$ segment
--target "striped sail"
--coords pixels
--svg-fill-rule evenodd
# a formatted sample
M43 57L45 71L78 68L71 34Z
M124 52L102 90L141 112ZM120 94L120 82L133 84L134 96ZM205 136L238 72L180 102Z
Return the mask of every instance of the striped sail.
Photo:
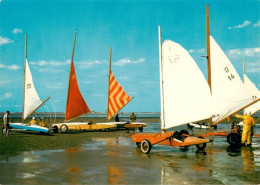
M108 106L107 119L109 120L119 111L131 100L130 96L126 93L122 87L117 81L111 70L110 69L109 82Z

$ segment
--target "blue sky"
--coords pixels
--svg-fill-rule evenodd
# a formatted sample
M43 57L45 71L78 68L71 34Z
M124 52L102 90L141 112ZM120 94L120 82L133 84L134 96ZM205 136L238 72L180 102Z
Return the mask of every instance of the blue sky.
M85 0L1 0L0 5L0 113L9 110L13 112L21 112L23 99L24 42L26 33L28 37L28 48L27 57L32 73L36 90L42 99L51 96L51 101L55 107L55 111L64 112L66 101L70 61L75 30L77 29L77 38L74 58L74 62L78 81L81 92L91 110L103 113L107 107L108 64L110 46L112 46L112 70L118 81L130 96L135 98L121 111L128 112L160 112L159 68L158 59L158 33L157 28L160 24L162 31L162 40L170 39L180 44L189 51L206 76L206 59L200 56L206 55L206 30L205 19L206 4L209 4L211 34L229 57L242 78L242 60L245 56L246 64L246 73L256 86L260 89L260 0L217 0L167 0L141 0L128 1L120 0L99 0L95 1Z

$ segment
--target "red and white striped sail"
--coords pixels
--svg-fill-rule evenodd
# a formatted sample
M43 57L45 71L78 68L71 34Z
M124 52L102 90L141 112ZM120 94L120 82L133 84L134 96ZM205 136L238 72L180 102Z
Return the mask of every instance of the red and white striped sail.
M131 99L131 97L126 93L122 87L117 81L111 70L110 71L109 79L109 83L108 106L107 118L108 120L110 119L127 104Z

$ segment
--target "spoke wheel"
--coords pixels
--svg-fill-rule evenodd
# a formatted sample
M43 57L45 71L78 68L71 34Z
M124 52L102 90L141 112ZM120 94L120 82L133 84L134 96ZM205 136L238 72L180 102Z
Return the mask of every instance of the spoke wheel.
M63 125L62 124L60 128L61 132L63 132L64 133L68 131L68 126L64 124Z
M150 142L147 140L143 140L141 143L141 151L146 154L148 154L151 150L152 146Z

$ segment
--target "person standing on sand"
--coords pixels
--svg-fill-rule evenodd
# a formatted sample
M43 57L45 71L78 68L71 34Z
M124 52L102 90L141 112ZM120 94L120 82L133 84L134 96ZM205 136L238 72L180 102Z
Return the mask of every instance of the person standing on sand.
M136 120L136 116L133 112L130 116L130 118L131 122L135 122Z
M236 114L235 113L235 117L240 118L238 119L243 119L243 125L244 123L243 129L241 143L243 145L251 146L252 140L252 136L253 136L252 132L252 128L255 126L255 122L253 117L252 117L249 112L249 114L243 115L244 116Z
M116 122L119 122L119 118L118 114L116 114L115 119Z
M9 137L9 133L10 127L9 122L10 124L10 118L9 117L10 111L6 111L5 115L3 116L4 128L5 132L4 133L4 137Z

